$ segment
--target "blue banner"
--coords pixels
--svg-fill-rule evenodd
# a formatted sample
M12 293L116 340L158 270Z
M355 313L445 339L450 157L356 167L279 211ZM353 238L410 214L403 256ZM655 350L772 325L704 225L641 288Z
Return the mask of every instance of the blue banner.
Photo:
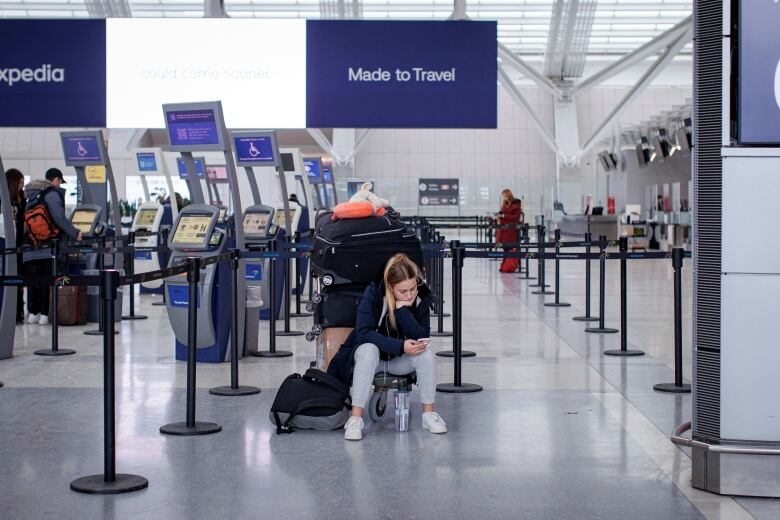
M0 21L0 127L103 127L106 121L106 33L104 20L59 20L8 19Z
M307 25L307 128L344 127L381 128L497 128L497 22L445 21L324 21L308 20Z

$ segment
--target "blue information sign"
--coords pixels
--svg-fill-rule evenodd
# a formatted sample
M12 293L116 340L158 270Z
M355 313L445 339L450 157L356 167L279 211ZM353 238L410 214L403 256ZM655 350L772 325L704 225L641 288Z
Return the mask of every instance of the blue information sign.
M210 109L195 109L191 110L173 110L166 113L168 131L171 146L189 146L216 145L220 144L220 135L214 110Z
M318 184L322 182L322 177L320 169L320 162L315 159L308 159L304 158L302 162L306 171L310 184Z
M152 172L157 171L156 157L154 153L144 152L136 153L138 168L139 172Z
M234 141L237 163L240 166L250 166L255 165L259 166L268 165L275 165L275 160L273 146L273 140L269 134L264 136L235 136Z
M102 152L102 143L99 142L98 135L93 133L84 135L62 135L62 141L66 164L75 166L84 165L95 165L104 164L104 160Z
M197 176L201 178L206 176L206 171L203 160L198 158L194 158L195 167ZM180 178L184 179L188 178L188 175L185 164L183 159L179 157L177 160L177 167Z

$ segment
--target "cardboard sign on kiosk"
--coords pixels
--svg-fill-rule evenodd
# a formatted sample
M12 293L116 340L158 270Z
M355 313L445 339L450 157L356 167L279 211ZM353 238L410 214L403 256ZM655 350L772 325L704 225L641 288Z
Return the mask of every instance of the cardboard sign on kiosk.
M171 151L180 152L186 171L186 179L193 203L180 211L169 239L169 246L172 250L169 266L179 266L190 257L204 258L222 253L235 247L244 250L244 233L242 226L237 226L233 238L217 227L220 209L204 203L201 183L196 173L193 152L220 151L224 153L236 218L241 220L242 214L235 169L233 165L231 144L226 131L220 102L167 104L163 108ZM196 360L202 362L222 362L228 360L230 337L231 303L233 298L230 273L228 262L221 262L201 268L197 299L198 312L197 327ZM186 276L179 276L165 281L168 315L175 337L176 359L187 360L187 318L190 295ZM239 275L237 289L239 345L244 344L245 314L245 281Z
M0 287L0 359L12 358L15 332L17 305L17 291L15 287ZM7 248L16 247L16 240L15 221L8 186L4 176L0 183L0 210L3 218L2 227L3 235L0 239L0 248ZM17 256L12 254L2 256L2 276L14 276L18 275ZM0 172L5 172L2 162L0 157Z

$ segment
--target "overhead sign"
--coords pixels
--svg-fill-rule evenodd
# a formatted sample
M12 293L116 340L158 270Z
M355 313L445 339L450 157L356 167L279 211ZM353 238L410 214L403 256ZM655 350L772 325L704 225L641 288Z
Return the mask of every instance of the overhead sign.
M104 127L106 120L106 73L105 20L74 20L0 19L0 127Z
M136 155L137 163L139 172L153 172L157 171L156 157L155 153L151 152L137 152Z
M422 206L455 206L459 205L459 179L420 178L418 185L418 203Z
M497 22L449 21L325 21L309 20L307 26L307 128L342 127L357 128L497 128Z
M280 162L278 152L276 148L275 136L275 132L238 132L233 134L233 139L236 156L236 161L238 166L248 167L255 166L275 166Z
M739 141L743 144L751 144L780 145L780 34L777 30L777 22L780 17L780 5L776 1L741 1L739 41Z
M102 133L99 131L89 131L87 132L61 132L60 134L65 161L66 165L71 166L105 165L105 155L104 144L102 141Z
M181 109L173 109L165 110L166 124L168 131L170 145L172 150L176 148L184 148L188 150L201 149L205 146L217 146L221 144L219 123L214 108L207 107L205 108Z
M303 158L302 161L310 183L313 184L318 184L322 183L321 163L319 159Z

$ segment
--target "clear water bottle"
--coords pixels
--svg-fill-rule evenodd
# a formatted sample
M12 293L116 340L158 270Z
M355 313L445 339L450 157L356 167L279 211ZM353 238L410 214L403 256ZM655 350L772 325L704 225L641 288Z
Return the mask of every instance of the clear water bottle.
M403 382L399 384L399 389L394 392L395 420L396 431L401 432L407 432L409 429L409 406L410 394L406 387L406 384Z

